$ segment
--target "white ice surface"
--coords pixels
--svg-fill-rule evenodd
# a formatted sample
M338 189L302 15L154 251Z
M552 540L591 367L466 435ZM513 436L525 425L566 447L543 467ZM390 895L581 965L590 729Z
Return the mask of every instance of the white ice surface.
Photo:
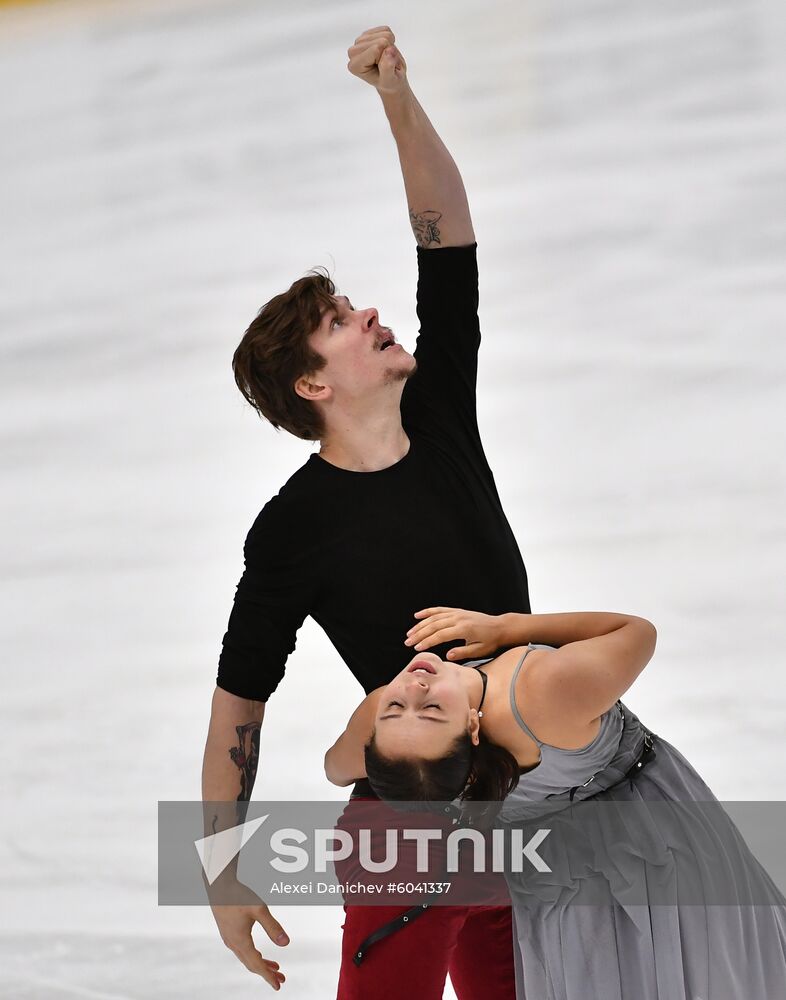
M229 364L235 345L260 304L316 264L326 264L356 304L373 304L411 350L415 337L415 254L395 149L377 96L346 72L346 48L366 26L391 22L407 60L411 84L463 170L478 239L481 291L480 423L498 487L527 564L534 610L615 609L646 615L659 629L659 652L626 699L650 726L684 751L722 799L786 798L786 684L784 680L786 199L786 16L777 0L603 0L475 3L255 2L248 0L64 2L0 9L0 372L3 695L0 710L5 810L0 841L2 997L249 997L267 993L221 945L207 910L156 906L156 802L196 798L217 656L242 562L242 541L258 510L310 453L310 446L264 426L236 392ZM255 798L341 798L322 778L321 757L362 692L321 632L309 620L266 717ZM293 941L282 957L289 998L332 997L338 965L340 909L278 908Z

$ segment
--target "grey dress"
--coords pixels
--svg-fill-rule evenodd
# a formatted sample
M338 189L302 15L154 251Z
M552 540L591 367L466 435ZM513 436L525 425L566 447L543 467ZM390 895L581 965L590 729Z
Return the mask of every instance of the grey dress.
M519 661L511 683L511 709L518 722L540 748L541 762L523 775L501 809L500 824L553 829L538 851L553 871L506 875L513 904L517 997L528 1000L774 1000L786 997L786 901L744 842L741 835L701 777L673 746L650 733L620 701L603 715L598 736L582 750L563 750L541 742L529 729L516 706L514 688L521 666L534 645L530 645ZM651 739L653 750L636 766Z

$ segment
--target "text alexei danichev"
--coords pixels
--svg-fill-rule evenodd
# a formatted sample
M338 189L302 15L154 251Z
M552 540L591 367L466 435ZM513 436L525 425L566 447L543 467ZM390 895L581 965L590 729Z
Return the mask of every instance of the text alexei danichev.
M309 895L314 893L325 894L380 893L384 891L385 885L358 883L343 883L309 882L292 884L279 881L271 884L270 889L271 894L300 895Z
M291 895L331 894L346 896L354 894L409 893L417 892L439 893L448 892L451 887L451 883L429 882L410 882L404 883L390 882L386 884L350 883L309 882L301 883L288 883L280 881L271 884L269 890L270 894Z

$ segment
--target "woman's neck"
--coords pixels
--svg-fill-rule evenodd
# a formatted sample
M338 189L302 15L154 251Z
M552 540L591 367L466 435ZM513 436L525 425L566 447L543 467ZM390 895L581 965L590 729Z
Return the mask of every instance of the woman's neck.
M480 732L488 740L508 750L524 765L530 764L533 753L534 745L517 724L512 714L510 704L510 690L513 674L524 652L523 648L517 647L504 652L481 666L488 678L486 693L480 721ZM477 702L473 702L471 707L476 707Z

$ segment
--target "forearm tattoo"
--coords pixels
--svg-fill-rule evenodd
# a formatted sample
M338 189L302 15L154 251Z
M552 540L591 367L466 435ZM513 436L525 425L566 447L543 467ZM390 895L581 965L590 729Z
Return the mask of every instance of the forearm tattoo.
M441 213L433 210L417 213L411 210L409 214L412 228L418 245L427 249L432 243L440 244L440 233L436 223L441 219Z
M237 801L250 801L258 764L261 722L251 722L244 725L235 727L238 737L238 745L230 748L229 753L232 760L240 771L241 789Z

